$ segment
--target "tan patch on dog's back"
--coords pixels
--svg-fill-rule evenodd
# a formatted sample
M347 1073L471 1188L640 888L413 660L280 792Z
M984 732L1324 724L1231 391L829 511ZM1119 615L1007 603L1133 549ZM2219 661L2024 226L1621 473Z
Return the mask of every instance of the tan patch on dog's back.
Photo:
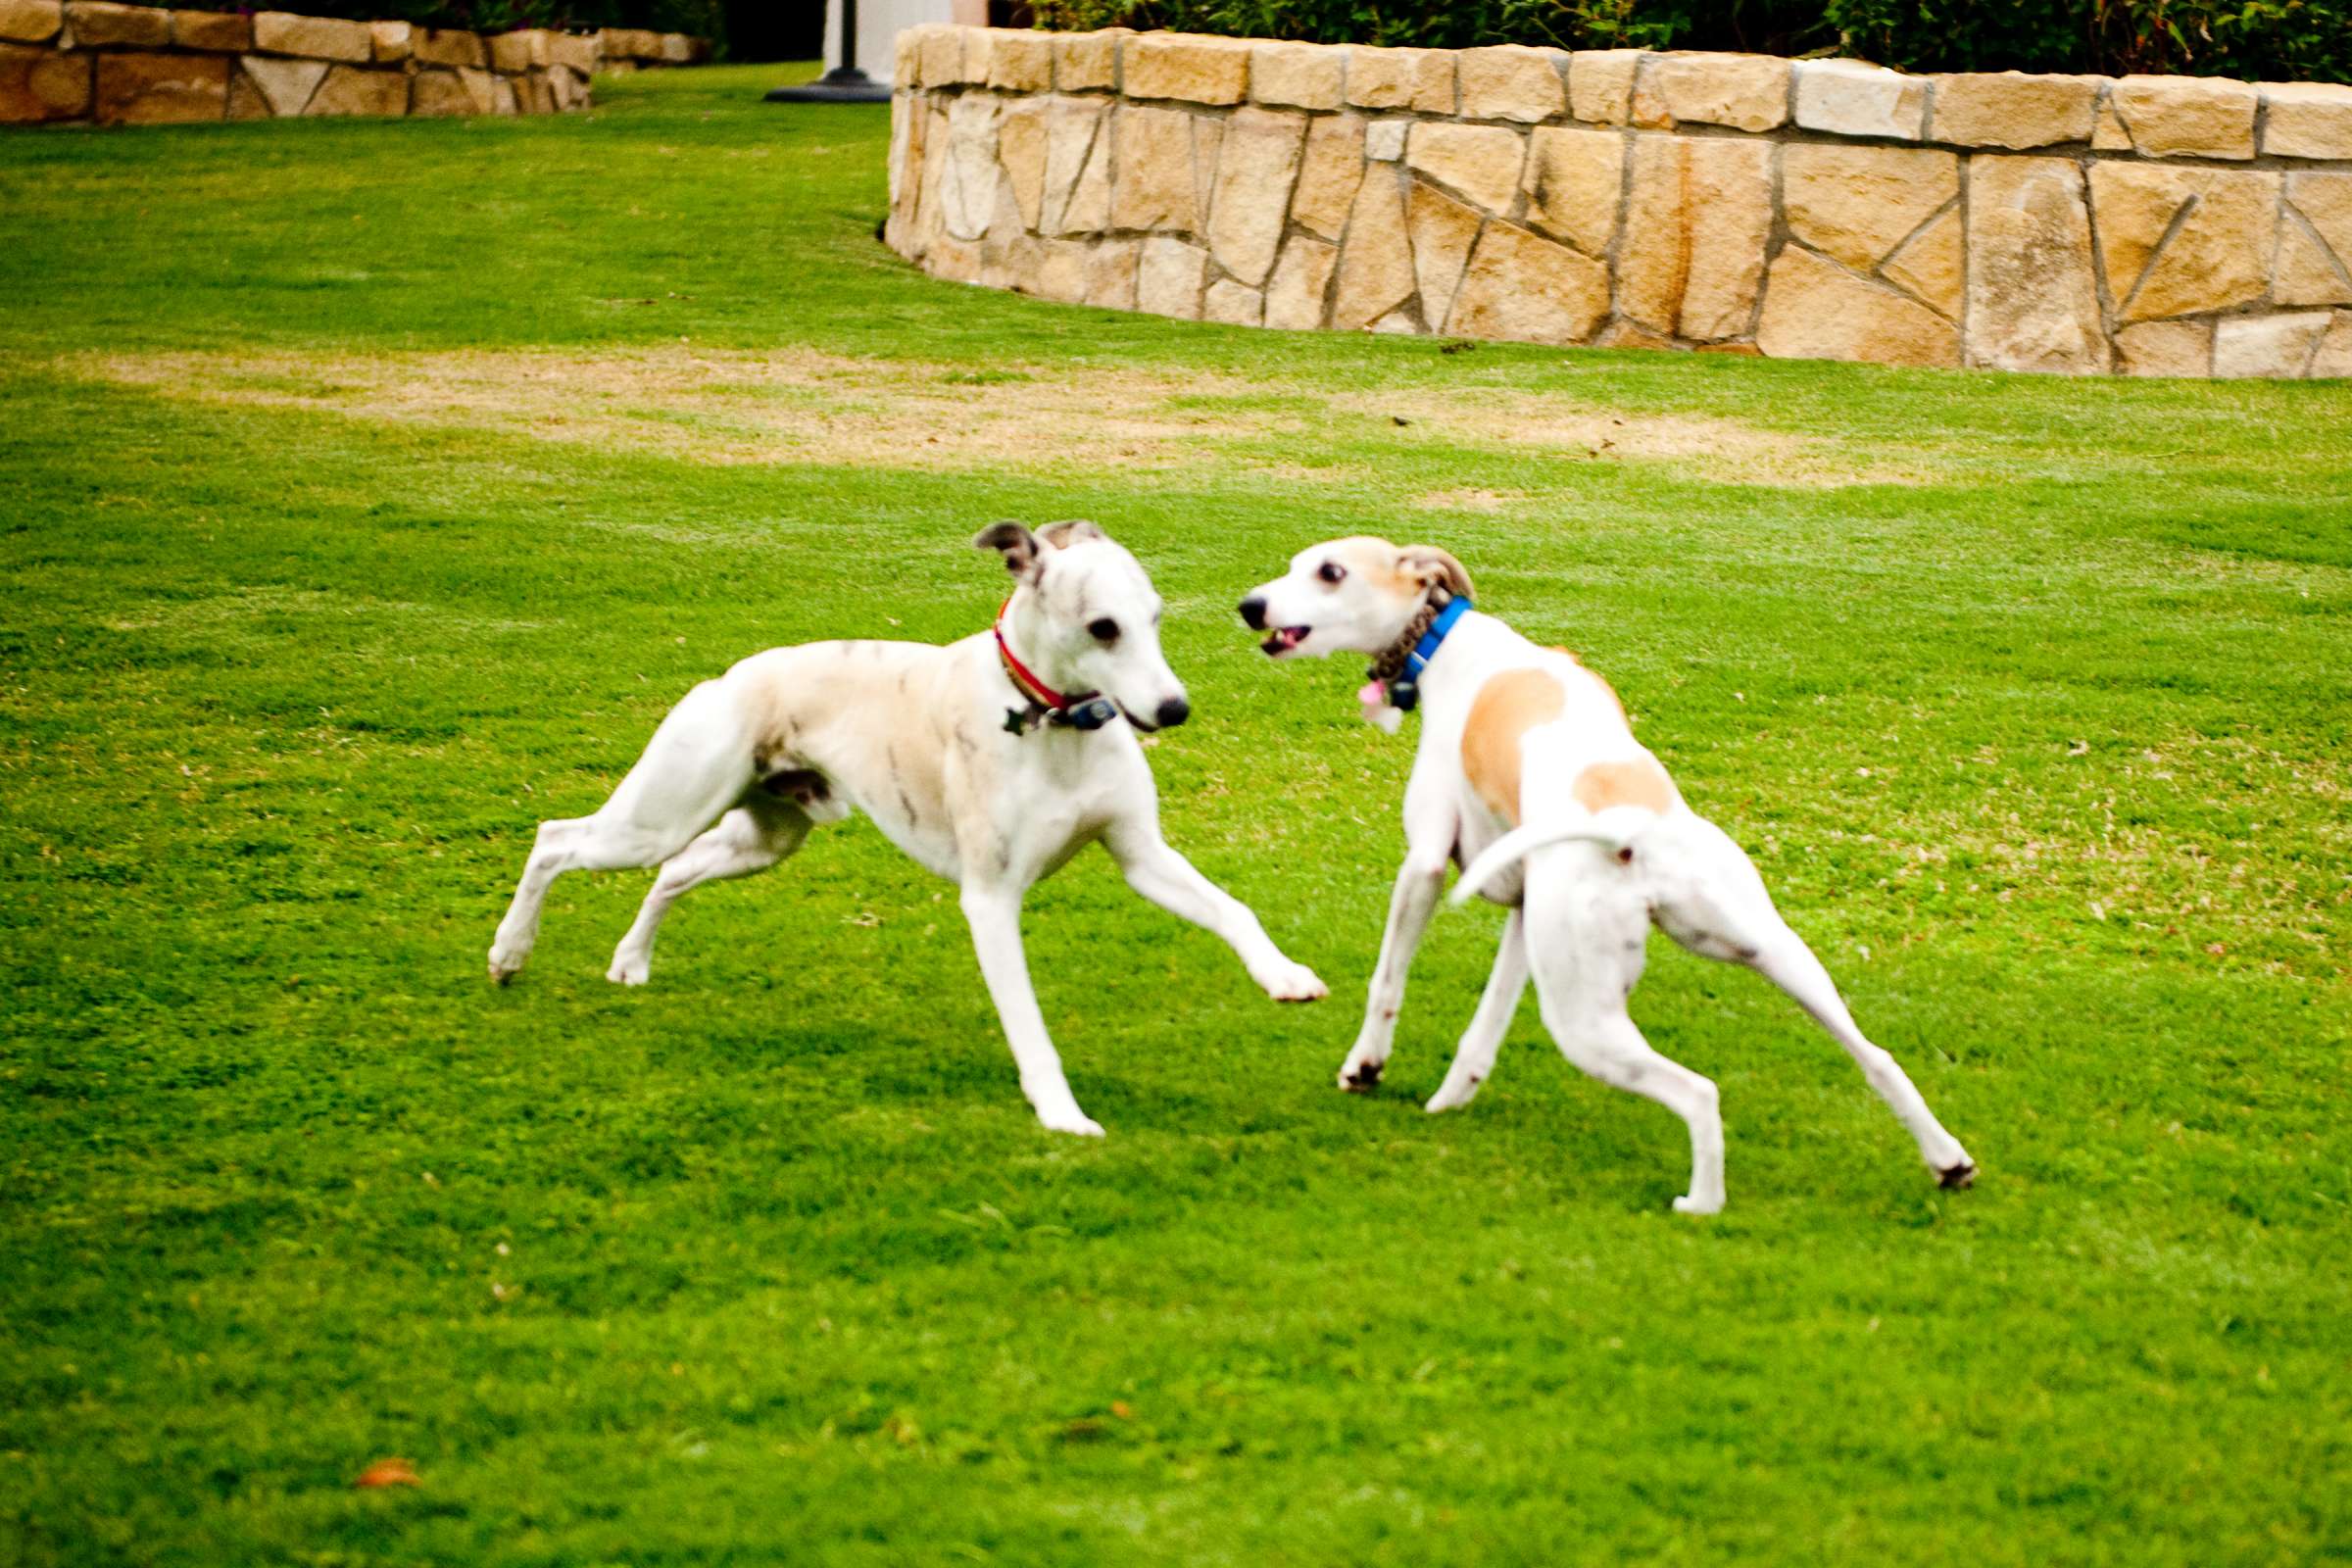
M1494 675L1479 689L1465 726L1461 747L1463 771L1480 799L1493 810L1517 825L1521 818L1520 806L1523 737L1528 730L1560 716L1566 697L1556 677L1542 669L1520 668Z
M1572 786L1573 797L1590 811L1596 812L1615 806L1638 806L1662 814L1674 804L1674 788L1664 770L1654 760L1642 758L1621 761L1592 762L1579 772Z

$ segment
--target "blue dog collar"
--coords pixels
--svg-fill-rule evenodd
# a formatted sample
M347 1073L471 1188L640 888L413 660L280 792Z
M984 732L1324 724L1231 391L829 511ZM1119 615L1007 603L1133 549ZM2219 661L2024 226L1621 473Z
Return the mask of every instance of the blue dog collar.
M1408 655L1406 661L1406 677L1416 681L1436 654L1453 625L1474 607L1467 597L1455 596L1442 610Z

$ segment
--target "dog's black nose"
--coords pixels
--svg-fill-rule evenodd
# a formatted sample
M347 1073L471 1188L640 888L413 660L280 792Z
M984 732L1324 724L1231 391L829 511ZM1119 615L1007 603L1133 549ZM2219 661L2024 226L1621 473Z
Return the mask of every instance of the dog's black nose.
M1158 727L1163 729L1182 724L1189 718L1190 710L1189 703L1182 697L1168 699L1160 704L1154 715Z
M1253 595L1242 601L1238 611L1248 626L1253 630L1263 630L1265 625L1265 602L1262 596Z

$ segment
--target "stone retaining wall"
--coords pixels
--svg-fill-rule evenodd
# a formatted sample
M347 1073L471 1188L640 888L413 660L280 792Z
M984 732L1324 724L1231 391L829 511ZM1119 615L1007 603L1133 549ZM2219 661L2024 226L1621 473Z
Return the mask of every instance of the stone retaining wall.
M709 52L702 40L636 29L608 29L588 35L529 29L499 34L417 27L403 22L361 23L272 12L245 15L115 4L90 0L0 0L0 123L119 123L240 120L305 115L429 116L544 114L585 109L592 74L700 61Z
M1313 45L1122 30L1061 34L940 25L911 28L899 37L887 241L933 274L1078 302L1240 324L1352 329L2076 373L2282 376L2352 375L2352 87L2150 76L1907 75L1858 63L1702 53L1567 52L1512 46L1453 51Z

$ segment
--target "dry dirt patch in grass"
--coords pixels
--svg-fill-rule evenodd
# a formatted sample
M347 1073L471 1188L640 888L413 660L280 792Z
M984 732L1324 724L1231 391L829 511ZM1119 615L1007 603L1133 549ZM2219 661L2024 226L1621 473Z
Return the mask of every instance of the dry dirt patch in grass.
M1657 461L1716 481L1806 487L1906 479L1906 474L1837 460L1811 440L1721 419L1617 413L1554 395L1486 387L1337 395L1213 374L1173 374L1087 365L1012 366L982 373L925 362L847 358L799 348L762 354L697 350L684 345L589 353L538 350L356 355L207 352L72 356L62 367L71 374L210 404L331 413L358 419L452 427L649 453L692 463L858 465L927 469L1168 467L1223 463L1219 440L1275 436L1314 443L1350 436L1367 416L1396 439L1566 458ZM1423 504L1453 510L1489 510L1508 497L1463 489L1423 497ZM1348 463L1295 474L1304 482L1347 483L1363 477ZM1272 391L1288 393L1283 409L1262 406Z
M1730 419L1613 411L1555 395L1493 387L1465 387L1434 392L1349 394L1334 400L1333 407L1388 419L1399 440L1426 433L1457 446L1495 446L1521 454L1539 450L1573 459L1655 462L1691 469L1696 477L1717 481L1789 488L1835 488L1852 484L1923 482L1924 474L1892 465L1857 463L1837 453L1825 443Z

